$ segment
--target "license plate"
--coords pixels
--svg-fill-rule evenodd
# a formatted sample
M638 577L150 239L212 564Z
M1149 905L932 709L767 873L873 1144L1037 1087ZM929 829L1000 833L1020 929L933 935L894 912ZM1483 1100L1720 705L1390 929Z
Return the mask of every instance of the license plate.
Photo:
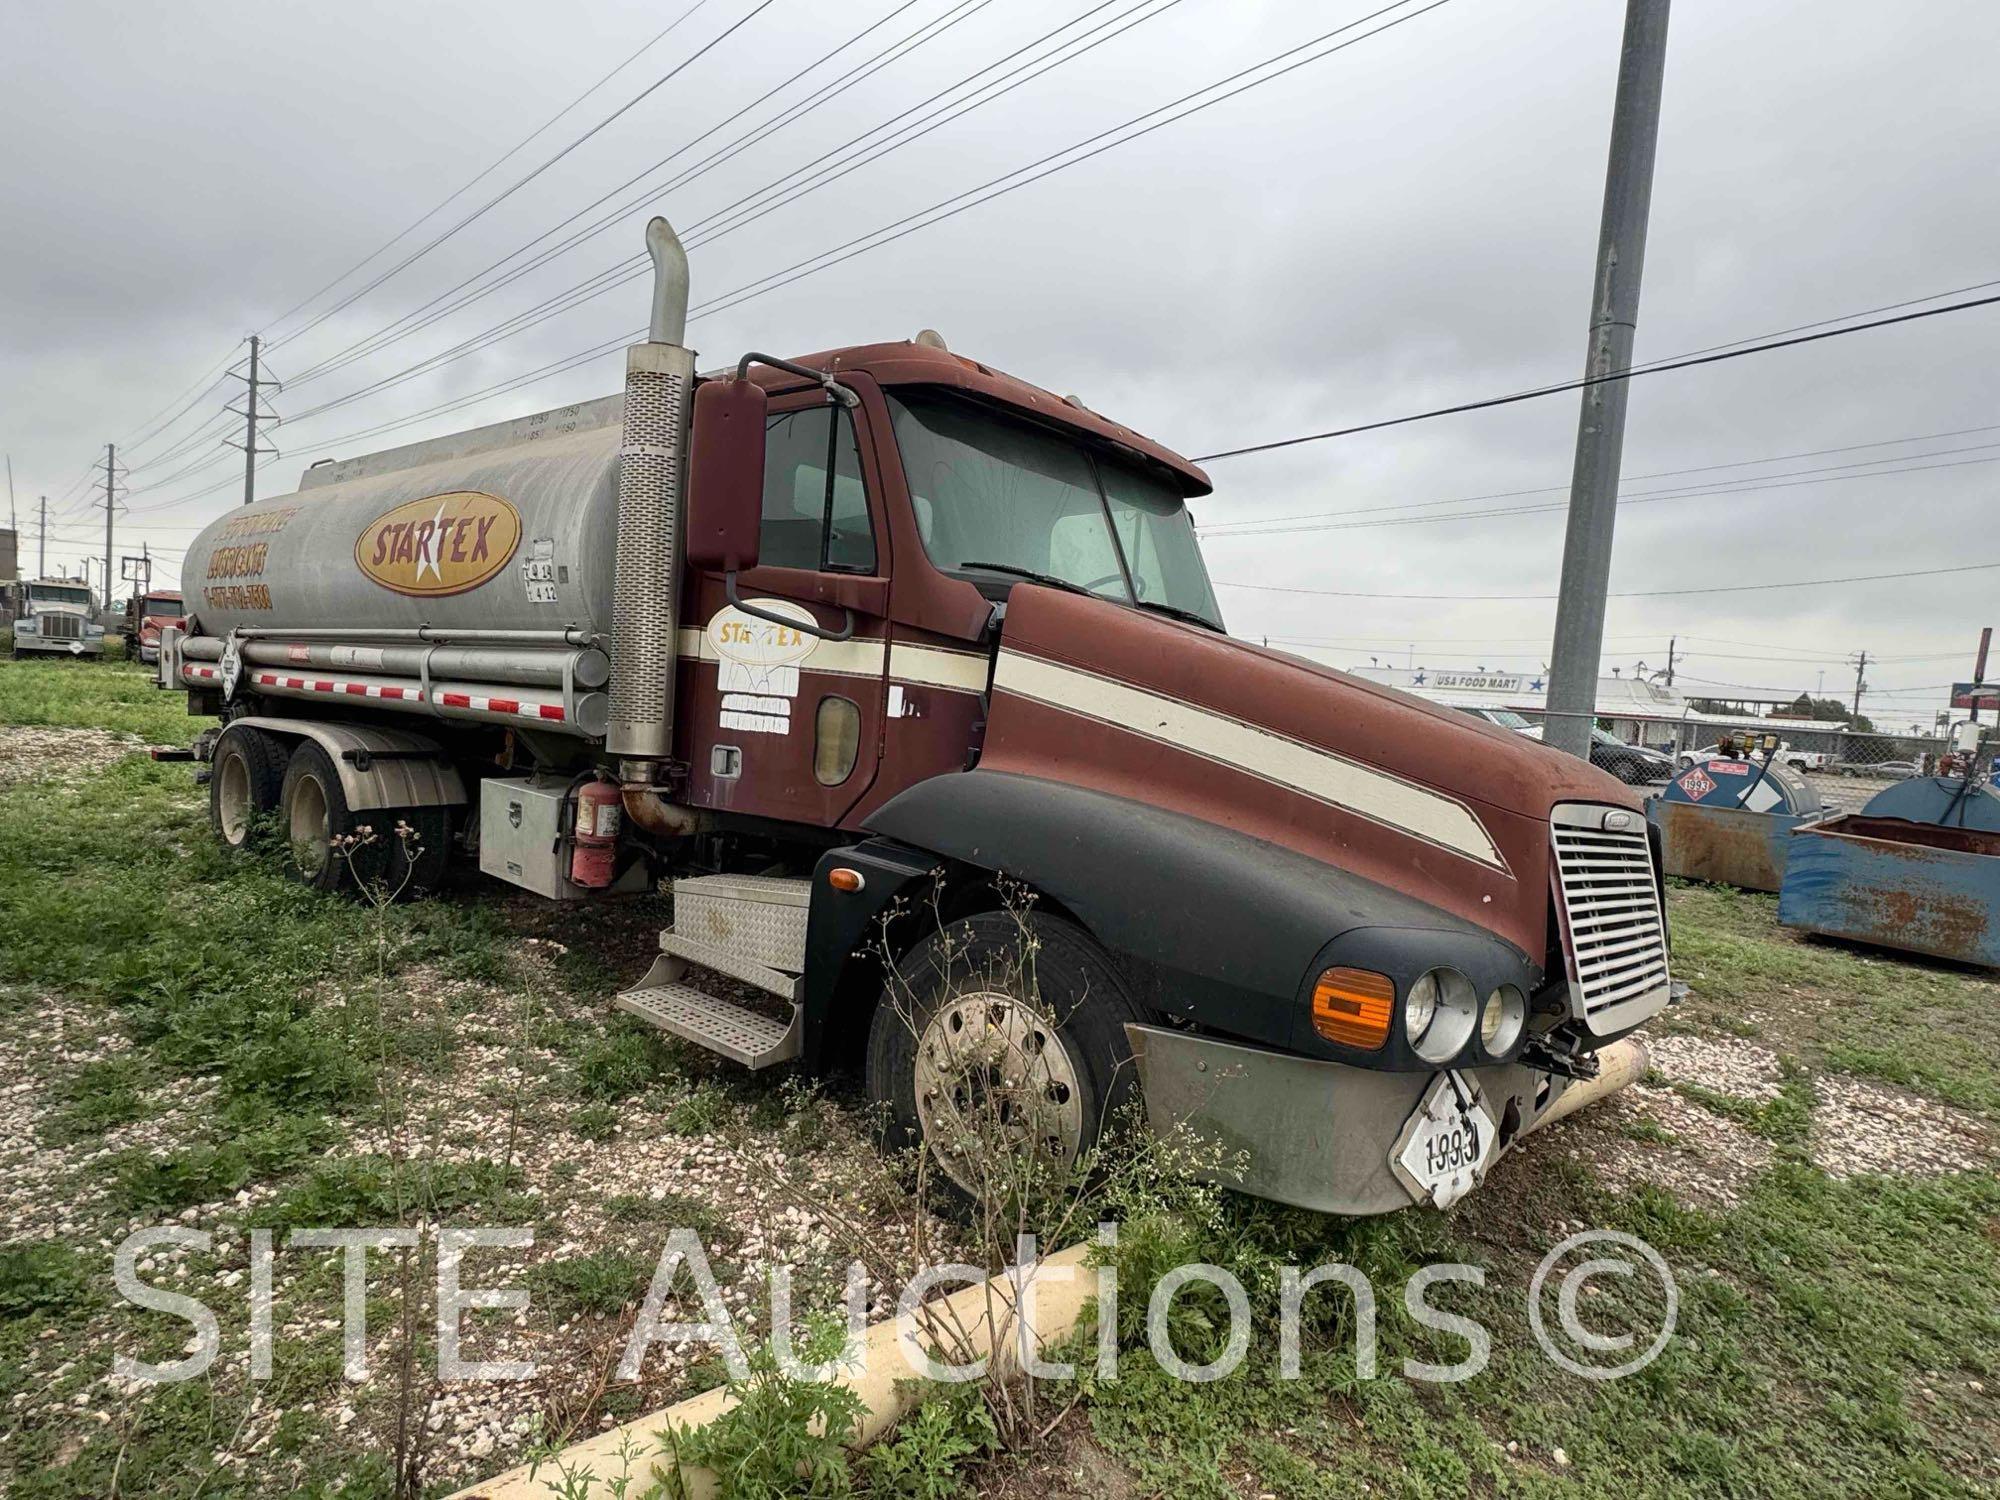
M1457 1201L1481 1182L1495 1151L1494 1126L1477 1100L1476 1089L1455 1071L1437 1075L1403 1129L1389 1159L1398 1176L1416 1200L1444 1208Z

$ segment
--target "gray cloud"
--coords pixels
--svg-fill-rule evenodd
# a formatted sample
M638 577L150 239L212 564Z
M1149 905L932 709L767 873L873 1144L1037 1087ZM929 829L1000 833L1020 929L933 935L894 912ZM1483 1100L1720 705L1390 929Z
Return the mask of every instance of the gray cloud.
M804 350L941 328L955 347L1088 402L1192 453L1570 378L1579 368L1621 7L1458 0L1433 14L988 206L695 324L694 339L713 363L748 345ZM278 315L410 223L679 13L681 4L413 6L9 4L0 103L9 148L0 159L0 440L13 454L19 495L56 500L52 555L70 564L100 546L102 520L76 482L105 440L132 433L251 329L272 326L274 367L293 375L398 318L709 127L891 7L777 4L571 156L378 290L289 343ZM1903 10L1798 1L1760 8L1681 6L1674 22L1639 354L1656 357L1993 276L1991 69L2000 15L1970 2ZM1158 18L695 255L696 300L729 290L1026 162L1363 13L1365 6L1183 2ZM1984 425L1993 313L1976 313L1639 382L1632 393L1628 474ZM1613 588L1659 590L1984 562L1995 470L1974 466L1627 507L1621 518ZM1990 573L1942 579L1611 603L1610 658L1657 660L1670 633L1692 638L1693 676L1757 686L1834 686L1849 650L1909 658L1872 674L1885 691L1951 680L1997 593ZM1565 482L1576 402L1563 398L1216 465L1204 523L1450 498ZM1563 518L1543 514L1210 541L1218 579L1386 593L1552 593ZM667 198L666 212L691 223L1086 8L1025 1L990 5L841 98ZM1542 659L1548 604L1312 598L1228 589L1224 606L1242 634L1337 640L1357 660L1386 651L1442 666ZM644 320L639 282L405 384L286 428L265 490L286 488L314 445L460 397L620 335ZM452 346L632 253L643 215L620 225L462 313L279 398L295 414ZM163 484L216 447L158 460L219 405L214 396L136 452L122 540L173 550L232 501L230 456ZM687 23L517 158L376 264L384 269L747 11L752 0L709 0ZM362 451L613 389L616 355L426 423L327 450ZM858 58L949 8L922 0L845 56ZM689 152L687 163L798 95L797 89ZM1978 444L1977 435L1845 458ZM1838 457L1725 471L1744 479ZM1930 706L1884 692L1871 709Z

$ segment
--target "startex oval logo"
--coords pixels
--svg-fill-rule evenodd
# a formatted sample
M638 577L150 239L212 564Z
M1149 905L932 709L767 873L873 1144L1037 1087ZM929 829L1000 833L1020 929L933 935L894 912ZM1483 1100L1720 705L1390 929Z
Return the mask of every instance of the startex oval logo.
M491 579L505 567L518 546L522 529L519 513L508 500L483 492L457 490L403 503L368 523L357 540L354 557L360 570L377 584L398 593L420 597L448 596L472 590Z

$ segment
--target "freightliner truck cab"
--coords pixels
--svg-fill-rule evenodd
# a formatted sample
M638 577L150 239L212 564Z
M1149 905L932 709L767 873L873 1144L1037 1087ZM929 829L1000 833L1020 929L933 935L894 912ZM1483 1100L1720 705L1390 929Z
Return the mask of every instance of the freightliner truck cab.
M653 972L617 1000L627 1011L751 1066L859 1067L895 1138L926 1144L955 1179L966 1111L1015 1095L1020 1148L1070 1160L1138 1093L1154 1128L1185 1126L1226 1150L1219 1172L1250 1192L1345 1214L1456 1201L1522 1134L1644 1067L1631 1032L1669 1001L1660 865L1636 794L1588 764L1408 696L1227 635L1187 508L1211 488L1200 468L1113 420L951 351L933 334L696 374L679 336L686 272L657 220L655 337L629 351L625 395L310 471L300 492L218 520L188 553L188 631L167 631L160 678L224 721L201 740L218 835L238 845L257 814L278 816L306 879L329 886L358 873L334 840L362 823L418 828L424 851L371 872L415 889L453 855L557 900L587 901L671 880L675 909Z

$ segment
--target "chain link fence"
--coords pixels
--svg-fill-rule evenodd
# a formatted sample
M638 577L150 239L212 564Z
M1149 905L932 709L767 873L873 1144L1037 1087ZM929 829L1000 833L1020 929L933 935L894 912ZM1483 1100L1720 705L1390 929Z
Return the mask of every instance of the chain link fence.
M1752 755L1761 761L1763 736L1775 734L1780 744L1773 760L1805 776L1819 789L1823 802L1836 807L1858 808L1884 787L1912 777L1936 774L1951 745L1944 735L1859 733L1840 726L1807 720L1749 722L1736 718L1698 716L1676 721L1597 719L1592 761L1635 785L1660 784L1692 765L1711 757ZM1990 729L1978 761L1982 773L1992 778L1996 753L2000 753L2000 724ZM1532 711L1513 716L1532 724L1544 725L1549 715Z

